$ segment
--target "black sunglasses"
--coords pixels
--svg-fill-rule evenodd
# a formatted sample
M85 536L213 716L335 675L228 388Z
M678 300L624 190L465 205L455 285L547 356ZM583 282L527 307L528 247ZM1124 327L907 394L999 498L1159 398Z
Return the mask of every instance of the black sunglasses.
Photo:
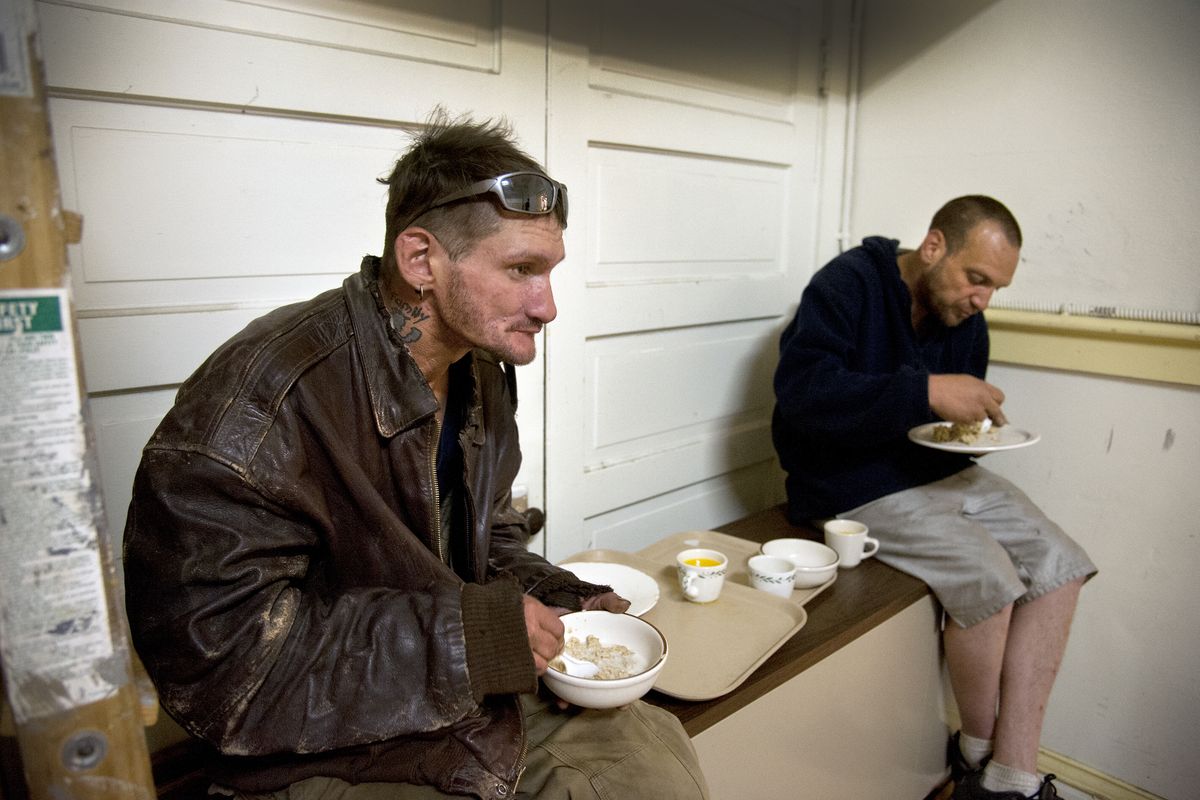
M463 189L439 198L412 216L400 230L404 230L428 211L461 200L489 193L494 194L506 210L533 215L544 215L557 210L562 227L566 228L567 212L567 190L566 186L540 173L523 171L504 174L476 182Z

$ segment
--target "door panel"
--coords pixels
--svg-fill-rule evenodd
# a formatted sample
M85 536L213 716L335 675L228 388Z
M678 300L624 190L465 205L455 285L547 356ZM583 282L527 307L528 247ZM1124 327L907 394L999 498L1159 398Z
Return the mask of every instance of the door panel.
M731 507L748 506L760 509L765 508L777 501L777 492L773 483L763 479L763 470L759 464L749 468L718 474L699 483L680 487L659 495L649 495L643 500L587 518L584 524L586 536L599 547L630 551L646 547L646 532L657 532L656 537L684 530L707 530L716 525L713 521L727 515Z
M109 531L112 539L114 552L119 555L122 551L123 531L137 460L128 454L139 454L163 416L173 403L175 393L173 389L158 390L95 396L89 399L89 407L99 460L99 473Z
M596 213L592 221L596 260L588 264L588 283L594 286L605 282L626 283L771 276L779 273L781 234L786 228L787 169L781 166L688 154L670 154L592 147L589 190Z
M805 56L806 30L815 16L783 2L745 2L737 4L688 0L608 0L588 4L587 30L589 87L631 97L656 98L700 109L722 110L743 117L785 121L793 119L795 92L805 77L798 65Z
M763 338L771 338L772 326L760 320L665 330L588 340L586 349L588 370L586 381L588 439L585 450L585 513L589 516L773 458L770 442L762 436L762 421L774 404L771 393L755 391L754 387L769 386L773 361L761 355Z
M62 181L64 201L86 213L86 234L71 253L76 299L82 311L135 307L160 309L241 302L251 298L274 299L302 297L336 284L338 277L356 268L361 253L380 251L386 188L376 182L408 139L405 131L320 121L94 101L56 100L52 106L57 150L67 168Z
M532 134L541 130L543 116L535 90L544 75L544 13L540 4L526 0L461 0L454 2L407 0L403 4L306 0L277 0L271 4L218 0L95 0L84 9L45 0L37 5L47 49L47 83L54 89L227 107L240 113L291 113L393 122L417 122L437 102L478 111L508 111L513 121L533 121ZM516 79L513 71L535 70Z
M821 16L820 4L660 2L652 4L609 0L558 4L551 18L549 164L562 180L587 190L573 194L567 267L558 278L559 318L549 332L547 360L547 496L550 557L557 558L594 545L636 548L689 525L715 526L778 499L782 485L769 437L776 336L813 262L820 134Z

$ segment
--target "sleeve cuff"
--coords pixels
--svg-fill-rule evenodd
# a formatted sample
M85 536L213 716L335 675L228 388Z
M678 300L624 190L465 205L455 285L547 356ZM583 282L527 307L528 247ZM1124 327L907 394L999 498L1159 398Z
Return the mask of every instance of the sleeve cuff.
M538 681L525 623L522 593L519 584L511 578L502 578L483 585L468 583L463 586L461 603L468 669L473 693L478 703L491 694L533 693L537 690Z
M529 593L546 605L565 609L569 611L578 611L582 609L582 599L613 591L611 586L594 584L580 580L571 572L563 570L549 575L534 586Z

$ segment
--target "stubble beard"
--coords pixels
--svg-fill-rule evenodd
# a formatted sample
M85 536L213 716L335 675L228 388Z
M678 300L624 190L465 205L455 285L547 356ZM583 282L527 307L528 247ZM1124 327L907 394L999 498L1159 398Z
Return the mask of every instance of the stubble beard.
M926 318L933 317L937 318L945 327L951 328L961 325L971 314L964 315L957 305L942 305L937 302L934 284L936 279L941 275L944 268L940 260L923 276L916 293L916 300L925 311Z
M445 301L439 304L439 312L444 325L460 338L468 347L483 349L502 361L519 366L531 363L536 355L536 346L531 335L531 343L528 353L519 351L508 342L509 335L529 335L509 332L500 327L492 327L482 311L472 303L469 290L465 287L458 272L452 269L447 276ZM496 333L496 341L488 341L491 330Z

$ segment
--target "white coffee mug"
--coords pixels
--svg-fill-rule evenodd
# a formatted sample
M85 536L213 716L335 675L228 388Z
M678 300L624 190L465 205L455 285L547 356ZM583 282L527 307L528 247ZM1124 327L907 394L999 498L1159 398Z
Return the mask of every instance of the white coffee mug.
M751 583L754 588L765 592L787 598L791 597L794 588L795 564L789 559L783 557L766 555L754 555L748 561L748 566L751 578Z
M728 558L719 551L703 548L693 548L679 552L676 558L677 572L681 590L685 599L693 602L704 603L715 601L721 592L728 565Z
M863 559L875 555L879 548L879 540L868 536L868 525L853 520L835 519L824 523L824 542L839 554L841 568L851 568L857 566Z

